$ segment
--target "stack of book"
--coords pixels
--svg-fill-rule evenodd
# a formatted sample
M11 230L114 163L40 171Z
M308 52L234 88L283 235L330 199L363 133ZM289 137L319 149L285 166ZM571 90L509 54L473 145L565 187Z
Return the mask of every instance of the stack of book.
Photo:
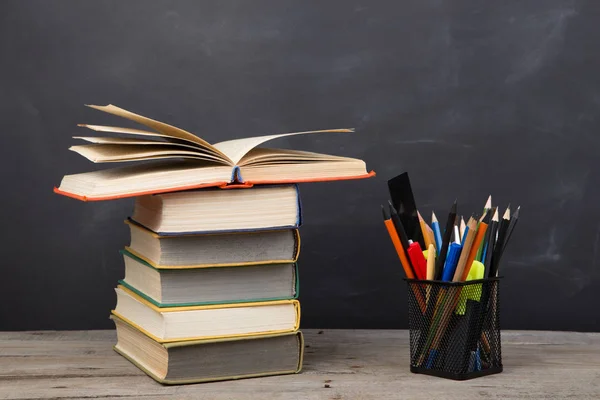
M126 221L130 231L130 243L121 250L125 267L124 277L116 288L117 304L110 317L116 324L118 340L114 349L160 383L173 384L232 379L299 372L302 366L303 338L299 330L300 318L298 271L297 261L300 250L301 203L296 182L361 178L370 176L361 160L298 151L257 148L262 142L289 134L235 140L212 145L185 131L112 106L92 107L136 121L157 132L107 126L83 125L96 131L122 134L126 137L77 137L91 143L70 148L94 162L150 161L139 165L65 176L55 192L83 200L104 200L135 196L134 212Z
M296 262L300 248L298 228L301 216L298 191L294 184L229 190L209 189L140 197L136 199L133 215L128 221L131 237L130 245L122 251L125 265L125 277L116 289L117 304L112 316L117 326L118 340L116 350L160 382L174 383L299 372L302 362L302 335L299 330L298 275Z

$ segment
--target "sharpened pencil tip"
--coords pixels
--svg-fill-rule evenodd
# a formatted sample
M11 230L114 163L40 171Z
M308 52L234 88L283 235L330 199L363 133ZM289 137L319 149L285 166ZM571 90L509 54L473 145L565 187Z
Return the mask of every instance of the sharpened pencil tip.
M438 222L438 220L436 216L434 211L432 211L432 223L437 222Z
M496 206L494 214L492 218L493 221L498 222L499 222L499 216L498 209Z
M388 212L382 204L381 207L384 221L385 220L389 220L391 218Z
M503 219L510 220L510 204L509 204L503 216Z
M520 209L520 206L518 206L516 210L512 215L513 220L514 219L518 218Z
M489 196L484 207L484 209L491 209L492 207L492 197L490 194Z
M392 200L388 200L389 210L391 215L397 214L397 211L393 205L391 201Z

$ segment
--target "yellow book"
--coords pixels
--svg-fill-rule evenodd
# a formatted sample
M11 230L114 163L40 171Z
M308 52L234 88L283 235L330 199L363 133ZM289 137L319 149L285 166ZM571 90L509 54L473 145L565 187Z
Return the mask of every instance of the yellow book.
M122 285L116 287L117 299L117 305L111 313L126 321L156 341L161 343L220 338L231 338L257 335L282 333L295 331L299 328L300 318L300 303L296 300L284 300L246 303L224 304L178 307L158 307Z

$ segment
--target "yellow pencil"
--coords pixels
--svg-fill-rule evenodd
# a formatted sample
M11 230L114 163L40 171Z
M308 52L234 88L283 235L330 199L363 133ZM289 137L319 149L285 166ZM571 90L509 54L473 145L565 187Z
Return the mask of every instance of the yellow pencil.
M430 228L422 217L420 213L420 212L417 211L419 221L426 248L433 244L435 249L435 242L432 229Z
M431 243L428 248L427 265L427 269L426 280L433 280L435 272L435 259L436 251L433 245ZM431 288L431 285L428 284L426 287L426 299L428 305L430 300L429 300Z

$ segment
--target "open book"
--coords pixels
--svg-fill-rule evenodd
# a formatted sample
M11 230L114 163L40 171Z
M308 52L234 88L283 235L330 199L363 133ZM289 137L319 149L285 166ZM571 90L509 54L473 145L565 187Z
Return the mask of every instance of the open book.
M139 162L134 165L65 176L55 192L82 200L105 200L147 194L216 186L251 186L255 184L291 183L365 178L375 175L372 171L368 174L364 161L358 159L294 150L263 148L257 147L267 141L288 136L304 134L352 132L351 128L288 133L232 140L211 144L191 133L176 127L138 115L113 105L98 106L92 108L131 120L151 130L81 124L95 132L120 134L112 137L98 137L76 136L88 144L73 146L69 149L96 163L125 162Z

